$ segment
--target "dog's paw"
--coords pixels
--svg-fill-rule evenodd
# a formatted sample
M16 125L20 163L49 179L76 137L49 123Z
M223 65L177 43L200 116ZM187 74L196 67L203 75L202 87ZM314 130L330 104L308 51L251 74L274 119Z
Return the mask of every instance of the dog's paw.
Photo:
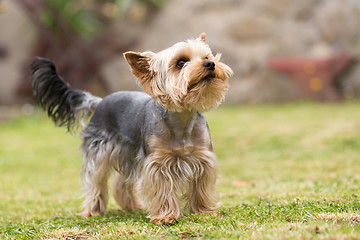
M218 212L214 209L216 208L199 208L197 209L191 209L191 211L189 212L196 214L206 214L206 213L210 214L214 216L218 216Z
M86 210L78 214L80 216L84 218L87 218L91 216L90 211Z
M178 221L176 220L180 217L172 216L167 216L163 217L151 217L151 222L157 225L169 225L174 224Z
M82 218L87 218L92 216L96 217L94 216L104 216L105 212L103 211L95 211L85 210L85 211L79 214L79 216L84 217Z

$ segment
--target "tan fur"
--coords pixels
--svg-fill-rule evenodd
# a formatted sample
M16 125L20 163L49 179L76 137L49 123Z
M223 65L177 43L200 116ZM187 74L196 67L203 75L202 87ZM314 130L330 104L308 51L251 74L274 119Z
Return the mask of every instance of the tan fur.
M188 141L184 146L172 140L169 135L165 134L160 137L153 136L149 140L151 153L145 161L145 165L141 174L141 178L139 182L139 189L149 204L150 217L152 222L160 224L173 222L181 216L181 204L180 197L185 193L188 200L188 209L193 213L201 213L214 211L216 208L216 196L215 192L216 170L217 160L215 154L211 151L209 143L209 136L204 136L201 133L196 135L197 137Z
M108 191L107 180L109 175L108 172L108 161L107 163L108 156L102 154L98 154L98 159L94 159L94 164L99 163L95 168L91 168L95 170L93 171L89 170L88 172L85 172L83 177L84 181L84 185L83 189L85 198L83 205L85 207L85 211L79 214L84 217L95 216L102 216L105 214L108 201Z
M110 170L114 169L115 164L116 160L120 153L120 150L110 143L106 141L99 141L99 147L89 147L87 148L84 156L82 176L83 184L83 188L85 200L82 205L85 207L85 211L79 214L84 217L97 216L102 216L105 214L108 201L108 184L107 182L110 174Z
M136 198L134 194L134 182L130 181L127 181L123 176L123 175L118 172L116 172L114 177L113 180L113 194L116 201L121 207L122 209L126 210L130 210L134 211L139 210L142 208L140 204L136 201Z
M129 65L133 67L131 69L133 73L137 78L138 78L140 83L143 87L145 92L149 94L149 95L153 97L157 96L155 82L153 81L154 75L149 69L150 68L149 63L150 58L152 54L149 52L141 54L140 53L132 52L128 52L124 54L124 56Z
M205 43L206 43L206 34L205 33L201 33L199 37L199 40Z
M233 73L229 67L220 61L221 54L213 55L209 47L205 41L205 35L203 32L198 39L185 42L178 43L171 47L156 54L149 52L140 53L128 52L124 54L125 58L129 64L134 75L138 78L140 83L146 92L153 97L157 104L171 111L197 110L203 112L217 107L224 99L228 86L227 80ZM214 72L210 72L201 65L206 61L213 61L216 66ZM182 69L177 68L176 64L179 59L184 59L188 60L185 67ZM206 76L212 75L210 81L202 81Z

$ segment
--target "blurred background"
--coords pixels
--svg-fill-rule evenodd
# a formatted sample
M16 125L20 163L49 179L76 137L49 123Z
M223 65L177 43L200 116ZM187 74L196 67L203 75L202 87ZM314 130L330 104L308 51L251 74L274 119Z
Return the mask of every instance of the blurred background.
M202 32L206 32L208 42L214 53L223 52L223 61L233 69L235 74L231 81L226 103L237 104L310 100L328 102L360 98L360 65L358 61L360 54L360 0L221 0L133 0L0 0L0 106L12 106L32 102L29 65L34 56L50 58L55 62L62 77L74 87L86 90L101 96L120 90L141 90L136 82L123 58L122 53L129 50L140 51L159 51L179 41L197 37Z

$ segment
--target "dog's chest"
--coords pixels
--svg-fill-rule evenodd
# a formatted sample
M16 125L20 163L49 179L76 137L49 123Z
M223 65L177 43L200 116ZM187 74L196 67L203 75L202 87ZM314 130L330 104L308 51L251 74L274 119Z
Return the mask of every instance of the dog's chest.
M148 160L157 166L161 172L169 174L175 178L182 179L188 181L195 179L202 175L206 166L216 166L216 157L215 155L208 145L209 145L202 135L202 137L195 135L187 139L180 140L168 138L162 138L158 136L153 136L150 141L151 147L151 151Z
M210 134L208 129L206 123L196 120L196 119L185 126L177 125L169 126L169 124L164 124L158 134L151 135L151 136L148 140L149 152L155 154L160 154L169 158L173 158L185 160L191 158L195 155L197 155L204 151L211 151L211 143Z
M145 166L152 166L157 168L163 173L185 181L191 181L191 179L195 179L202 175L204 171L208 166L216 166L216 157L212 150L210 135L205 119L200 115L193 118L185 124L182 124L172 118L167 119L170 121L162 121L156 126L156 130L146 138L147 154L144 169L149 169Z

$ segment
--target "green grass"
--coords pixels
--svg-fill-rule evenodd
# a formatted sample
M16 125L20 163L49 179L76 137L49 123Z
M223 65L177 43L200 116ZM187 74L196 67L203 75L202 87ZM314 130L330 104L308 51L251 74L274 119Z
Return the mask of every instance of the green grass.
M0 123L0 239L48 239L52 238L77 239L112 239L116 238L135 239L176 239L189 238L212 239L360 239L360 204L359 200L360 174L360 103L329 104L293 103L282 105L239 106L238 107L226 106L206 114L219 160L218 192L222 203L216 216L208 214L185 215L175 226L156 226L150 223L144 212L122 212L111 198L107 214L103 217L82 218L77 215L81 210L79 175L82 157L79 150L80 142L78 138L57 127L40 112L31 117L20 116L10 121Z

